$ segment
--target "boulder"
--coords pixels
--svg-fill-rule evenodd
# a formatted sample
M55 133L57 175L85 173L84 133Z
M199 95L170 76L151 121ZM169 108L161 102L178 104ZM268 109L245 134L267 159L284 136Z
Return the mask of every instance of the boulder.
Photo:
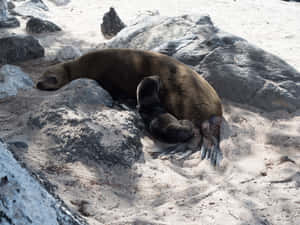
M18 35L14 36L2 38L0 38L0 64L4 64L11 63L26 61L26 60L39 58L44 56L44 49L40 44L38 40L31 36L27 36Z
M41 0L30 0L31 3L34 4L35 7L38 7L46 11L49 11L49 9L47 5Z
M30 33L34 33L38 34L43 33L54 32L61 31L61 28L59 27L55 24L49 21L40 19L38 18L30 18L27 23L26 26L26 31Z
M12 96L17 95L19 89L23 89L24 90L32 88L34 84L31 78L18 67L17 66L9 65L5 65L1 67L0 72L0 99L8 97L8 96Z
M72 214L60 200L56 199L44 189L44 187L26 171L26 169L22 168L7 149L7 147L4 143L0 142L0 223L4 225L12 224L17 225L32 224L55 225L80 225L87 224L77 216Z
M8 3L7 1L8 10L12 10L11 9L15 8L15 4L11 1L9 1Z
M48 17L46 13L49 9L47 5L41 0L29 0L31 1L27 1L16 7L10 10L11 13L17 15L29 17L34 17L43 19Z
M73 46L65 46L57 52L56 59L61 62L62 62L75 59L81 56L82 54L80 50L77 47Z
M8 11L8 5L6 0L0 0L0 28L14 28L20 26L20 23L17 18L9 16Z
M0 29L3 28L15 28L20 26L20 24L19 20L15 17L7 17L9 18L5 18L7 19L5 20L0 21Z
M101 31L103 35L106 39L110 39L113 37L118 33L126 26L121 20L117 14L114 8L111 7L109 11L110 12L105 13L103 19L103 21L101 25Z
M109 48L132 48L150 50L156 51L174 57L194 69L208 80L217 91L221 97L240 103L247 104L269 111L283 109L289 111L294 111L300 108L300 73L291 66L276 56L269 53L261 49L241 38L231 34L222 31L215 26L208 15L185 15L176 17L149 16L125 28L117 34L118 35L105 44Z
M94 81L87 79L78 79L70 83L56 92L54 96L48 96L31 115L28 121L28 125L39 132L39 138L45 138L46 143L56 143L55 147L48 150L48 154L53 154L62 161L67 163L79 161L84 162L92 160L109 165L119 165L129 167L138 160L142 152L141 137L141 131L137 125L141 121L137 114L128 110L120 110L112 108L113 104L111 96ZM49 149L49 146L41 146L41 148Z
M5 20L8 16L8 11L7 0L0 0L0 21Z

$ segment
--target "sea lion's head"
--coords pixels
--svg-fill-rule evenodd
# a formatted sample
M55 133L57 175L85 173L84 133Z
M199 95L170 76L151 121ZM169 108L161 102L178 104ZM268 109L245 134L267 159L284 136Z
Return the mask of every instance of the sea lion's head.
M63 64L58 64L48 68L43 74L39 80L36 85L37 88L41 90L46 90L50 91L52 90L56 90L60 88L69 82L70 82L68 71L66 70L66 66Z

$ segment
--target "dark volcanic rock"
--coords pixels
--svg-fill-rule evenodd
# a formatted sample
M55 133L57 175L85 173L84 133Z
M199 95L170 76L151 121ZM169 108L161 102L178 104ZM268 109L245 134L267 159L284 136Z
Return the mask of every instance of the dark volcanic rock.
M6 20L0 21L0 29L3 28L12 28L19 27L20 25L20 23L18 19L14 17L10 17L6 18Z
M110 8L109 12L105 13L105 14L103 18L103 22L101 25L101 29L102 33L106 39L110 39L113 37L125 27L125 25L121 20L117 14L114 8Z
M37 111L33 112L29 121L29 125L35 129L39 129L39 136L47 138L51 142L56 143L56 147L47 153L57 155L61 160L68 162L93 160L110 165L121 165L129 167L140 158L142 147L140 140L141 136L141 131L137 126L140 120L136 113L129 111L122 111L111 108L113 103L111 96L94 81L86 79L80 79L72 82L55 93L55 95L48 98L39 105Z
M61 31L61 28L59 27L55 24L49 21L40 19L38 18L30 18L26 25L26 31L30 33L41 33L54 32Z
M5 20L8 16L8 11L7 0L0 0L0 21Z
M12 28L20 26L20 24L16 17L10 17L8 14L8 5L6 0L0 0L0 28Z
M31 36L21 36L17 35L17 36L8 37L4 38L0 38L0 64L12 63L24 61L31 59L39 58L44 56L44 49L40 44L38 40Z
M14 8L15 8L15 4L13 2L9 1L8 3L7 1L8 10L10 10Z
M107 43L107 47L112 48L133 48L157 51L173 57L190 66L206 78L214 87L222 98L226 98L241 103L249 104L270 111L284 109L290 111L294 111L300 108L300 73L281 59L253 45L241 38L221 31L214 26L209 16L203 16L185 15L178 17L172 17L150 16L125 28L115 37Z

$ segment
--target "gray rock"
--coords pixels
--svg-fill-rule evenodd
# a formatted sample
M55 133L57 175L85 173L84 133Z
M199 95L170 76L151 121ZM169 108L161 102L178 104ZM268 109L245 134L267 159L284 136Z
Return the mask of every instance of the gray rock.
M63 6L68 4L68 2L69 4L71 0L49 0L52 2L57 6Z
M101 25L101 31L103 35L106 39L110 39L113 37L118 33L126 26L121 20L117 14L114 8L111 7L109 11L110 12L105 13L103 19L103 21Z
M61 62L75 59L81 56L82 55L81 51L77 48L73 46L65 46L57 52L57 54L56 59Z
M113 104L111 96L94 81L87 79L80 79L74 81L57 91L53 97L49 97L40 104L37 110L32 113L28 123L33 129L39 129L40 135L46 137L51 142L56 143L56 147L51 152L66 162L73 162L82 160L86 161L91 160L102 162L109 165L120 165L129 167L140 158L142 147L140 140L142 131L135 125L140 122L140 118L134 112L122 110L122 111L110 108Z
M6 20L6 19L8 16L8 11L7 0L0 0L0 21Z
M30 2L34 4L34 6L38 7L46 11L49 11L49 9L47 5L41 0L30 0Z
M1 38L0 39L0 63L2 64L19 62L24 61L31 59L35 59L44 56L44 49L40 44L38 40L31 36L25 36L18 35L9 37Z
M76 225L87 224L77 216L73 215L62 203L62 202L56 199L51 195L23 168L22 168L7 149L6 145L0 142L0 223L4 225L12 224L17 225L32 224L55 225Z
M29 17L33 17L37 18L44 19L48 17L46 13L49 9L47 5L41 0L29 0L31 1L27 1L18 6L13 9L10 10L11 13L17 15Z
M38 34L43 33L54 32L61 31L61 28L59 27L55 24L49 21L40 19L38 18L30 18L27 23L26 26L26 31L30 33L34 33Z
M0 0L0 28L14 28L20 26L20 22L14 17L10 17L8 13L8 5L6 0Z
M133 48L157 51L175 58L193 68L208 80L214 87L222 98L226 98L241 103L249 104L270 111L284 109L290 111L294 111L300 108L300 74L295 69L279 58L249 43L245 40L239 37L223 32L216 28L208 15L201 16L193 15L184 15L176 17L149 16L125 28L117 34L118 35L105 44L109 48Z
M11 1L9 1L8 3L7 1L8 10L12 10L11 9L15 8L15 4Z
M9 18L5 18L7 19L5 20L0 21L0 29L3 28L15 28L20 26L20 24L19 20L15 17L7 17Z
M6 65L1 67L0 72L0 99L10 96L18 95L17 94L19 89L24 89L22 90L33 88L34 84L30 77L19 68L19 67L11 65Z
M11 148L23 149L27 150L28 148L28 144L26 142L22 141L12 141L7 143L8 145L9 150Z

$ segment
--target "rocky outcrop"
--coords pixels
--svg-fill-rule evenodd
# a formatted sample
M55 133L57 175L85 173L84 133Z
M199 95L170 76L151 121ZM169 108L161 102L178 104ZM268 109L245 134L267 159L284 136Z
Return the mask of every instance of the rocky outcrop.
M172 17L150 16L123 29L117 36L107 43L107 47L116 48L131 48L144 49L156 51L169 55L190 66L205 77L215 88L222 97L237 102L252 105L270 111L281 109L292 111L300 108L300 73L281 59L253 45L241 38L224 32L215 27L209 16L191 16L186 15L178 17Z
M34 4L35 7L38 7L46 11L50 10L49 9L47 5L41 0L30 0L31 3Z
M103 19L103 21L101 25L101 31L103 35L106 39L110 39L113 37L122 30L126 26L119 17L116 12L115 9L111 7L109 11L110 12L105 13Z
M0 142L0 223L4 225L8 225L12 224L17 225L32 224L55 225L82 225L86 223L70 212L62 202L56 199L51 195L23 168L22 168L7 149L6 145Z
M40 44L38 40L31 36L25 36L18 35L9 37L1 38L0 39L0 64L14 63L17 62L25 61L30 59L34 59L45 56L44 55L44 49Z
M46 13L49 9L47 5L41 0L29 0L31 1L27 1L16 7L10 10L12 11L9 11L13 14L23 16L40 18L41 19L47 18L48 17Z
M134 112L126 110L120 110L112 108L113 104L111 96L94 81L86 79L80 79L72 82L58 91L54 96L50 96L41 102L36 111L32 112L28 124L31 128L39 130L40 136L56 143L56 147L48 153L58 155L65 162L71 162L88 160L92 159L110 165L121 165L129 167L138 160L142 152L140 139L141 137L141 132L137 125L140 121L139 117ZM45 146L46 150L50 146Z
M0 99L5 98L9 96L12 96L17 95L19 89L23 89L23 90L31 88L35 85L34 84L30 77L19 68L19 67L11 65L6 65L1 67L0 72Z
M27 23L26 26L26 31L30 33L37 33L35 34L45 33L61 31L61 28L59 27L55 24L49 21L40 19L38 18L30 18Z
M8 9L7 1L5 0L0 0L0 28L12 28L20 26L20 22L17 19L17 18L9 16Z
M20 25L20 23L17 18L13 17L8 17L7 19L0 21L0 29L3 28L12 28L19 27Z
M11 9L15 8L15 4L11 1L9 1L8 3L7 1L8 10L12 10Z
M7 1L5 0L0 0L0 20L2 20L8 17L8 10Z

